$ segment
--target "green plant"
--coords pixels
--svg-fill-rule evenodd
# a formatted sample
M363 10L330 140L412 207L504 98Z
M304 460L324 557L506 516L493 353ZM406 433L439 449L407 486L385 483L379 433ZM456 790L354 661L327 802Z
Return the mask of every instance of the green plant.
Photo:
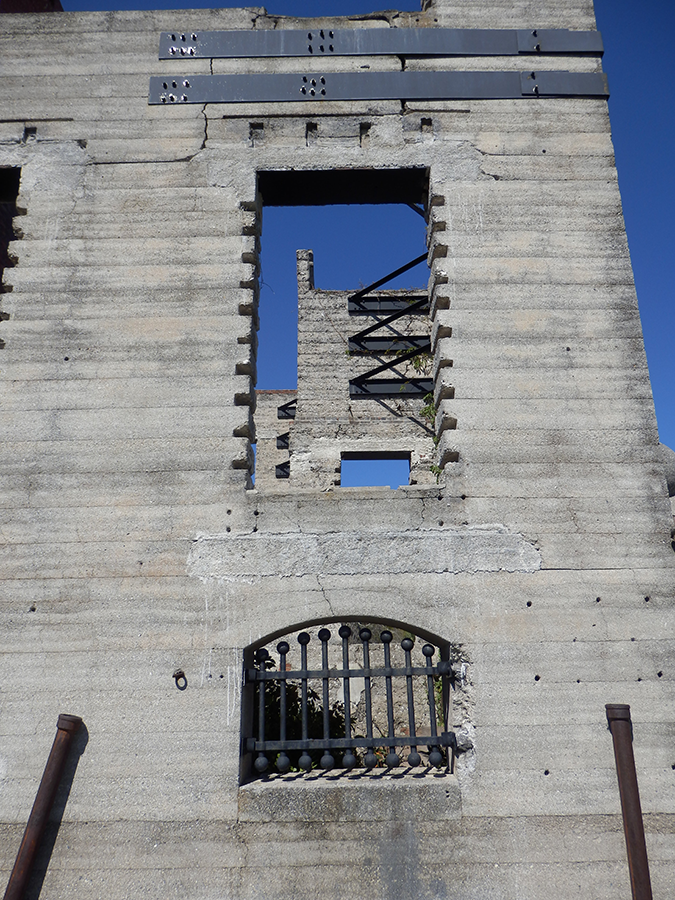
M439 482L440 478L440 476L443 470L441 466L435 465L431 465L429 470L433 473L432 474L436 475L436 479L437 483Z
M425 395L423 399L424 405L420 411L420 416L426 419L433 424L435 420L437 410L433 400L433 394L430 392Z

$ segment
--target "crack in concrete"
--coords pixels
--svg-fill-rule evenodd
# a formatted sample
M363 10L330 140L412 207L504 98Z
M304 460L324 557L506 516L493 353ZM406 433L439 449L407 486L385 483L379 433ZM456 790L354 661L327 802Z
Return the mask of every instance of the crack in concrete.
M206 110L207 110L207 104L205 103L201 109L201 113L204 119L204 134L200 150L205 150L208 138L208 118ZM211 73L213 74L212 70L213 68L213 62L211 59Z
M326 594L325 588L321 582L321 576L317 574L316 579L323 598L330 611L331 615L335 616L335 612L333 608L331 603Z

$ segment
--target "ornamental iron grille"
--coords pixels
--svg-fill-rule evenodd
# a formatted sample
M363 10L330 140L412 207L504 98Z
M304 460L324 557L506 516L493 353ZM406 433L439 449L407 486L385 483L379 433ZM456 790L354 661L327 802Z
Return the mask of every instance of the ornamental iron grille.
M306 631L276 644L277 661L265 646L253 652L252 667L245 668L245 682L253 691L250 727L254 735L243 739L243 753L253 754L253 774L309 772L313 769L395 768L404 765L452 769L455 735L447 730L449 702L454 677L447 646L437 647L399 629L340 625L336 642L329 628L323 627L313 637ZM408 748L405 761L401 751Z

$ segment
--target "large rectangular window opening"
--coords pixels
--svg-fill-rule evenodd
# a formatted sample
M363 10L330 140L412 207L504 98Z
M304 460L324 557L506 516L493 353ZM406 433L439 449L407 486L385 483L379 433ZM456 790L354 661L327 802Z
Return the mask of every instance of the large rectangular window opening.
M311 249L314 255L314 284L317 289L356 291L426 252L426 228L423 215L428 191L427 169L353 170L259 172L258 188L263 204L263 230L261 246L260 325L257 356L258 390L293 390L297 388L297 299L296 250ZM390 288L415 286L426 292L428 273L425 260L386 285Z
M298 374L298 293L303 263L311 272L306 283L318 292L357 292L401 268L405 271L386 282L385 291L415 293L416 307L411 296L386 304L367 300L354 310L345 297L343 306L354 318L338 327L328 314L319 327L334 332L341 327L342 355L369 359L362 369L378 368L408 353L417 365L420 356L428 355L428 345L400 342L400 318L381 326L377 325L400 308L405 315L411 307L425 319L428 309L427 290L428 284L426 214L428 191L428 170L422 167L402 169L360 169L297 171L263 171L258 173L258 190L262 205L261 261L257 371L258 413L256 420L258 436L257 465L273 471L277 479L289 478L293 423L297 406ZM349 338L372 325L378 330L356 347ZM379 456L389 464L396 462L400 470L409 465L409 452L406 459ZM382 474L372 484L400 481L400 472L382 482ZM279 435L267 420L275 419L275 409ZM340 463L338 454L336 483L340 480ZM356 456L348 454L341 458L356 462ZM335 389L350 391L346 382ZM267 441L271 454L263 449L262 442ZM317 332L316 346L320 347L321 333ZM378 403L377 399L358 402ZM305 358L305 377L309 367Z

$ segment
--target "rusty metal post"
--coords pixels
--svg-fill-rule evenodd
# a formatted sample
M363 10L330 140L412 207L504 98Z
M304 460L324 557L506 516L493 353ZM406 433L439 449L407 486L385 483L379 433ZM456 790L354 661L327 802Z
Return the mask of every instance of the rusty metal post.
M63 772L72 740L82 724L82 719L76 716L60 714L57 721L57 732L50 752L17 856L4 896L4 900L22 900L32 872L33 864L43 836Z
M630 706L621 704L606 704L606 714L613 741L625 834L627 854L633 900L652 900L652 893L644 829L632 743L633 738Z

